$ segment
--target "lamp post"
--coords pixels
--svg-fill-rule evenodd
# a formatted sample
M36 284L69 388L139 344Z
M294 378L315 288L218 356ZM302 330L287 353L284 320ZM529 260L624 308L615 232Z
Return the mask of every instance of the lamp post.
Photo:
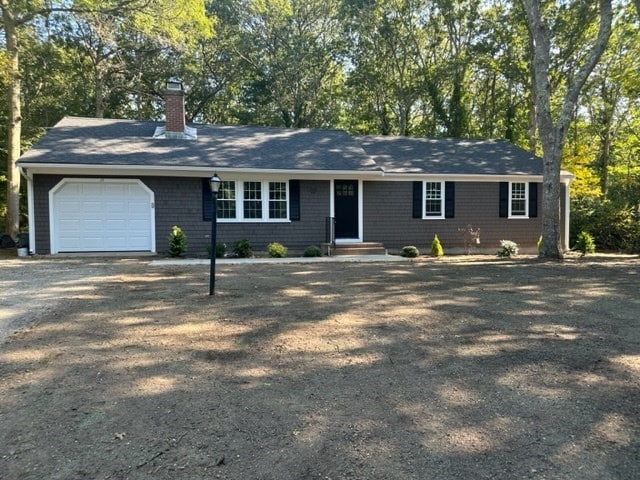
M222 181L220 177L215 173L210 179L210 185L212 196L212 223L211 246L210 276L209 296L215 295L215 277L216 255L217 220L217 202L218 194Z

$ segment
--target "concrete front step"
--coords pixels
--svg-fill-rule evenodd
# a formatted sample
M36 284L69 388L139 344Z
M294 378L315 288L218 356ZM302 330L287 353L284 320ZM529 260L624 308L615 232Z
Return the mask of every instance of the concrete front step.
M330 255L385 255L387 252L383 244L374 242L363 242L361 243L337 243L333 245L328 243L322 244L323 253Z

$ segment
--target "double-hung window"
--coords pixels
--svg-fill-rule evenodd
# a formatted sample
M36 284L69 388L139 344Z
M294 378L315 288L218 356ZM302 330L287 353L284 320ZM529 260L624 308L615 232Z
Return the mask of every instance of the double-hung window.
M262 186L262 182L250 181L246 182L242 182L243 189L243 203L242 218L247 219L259 219L263 218Z
M217 207L217 215L219 219L232 219L236 218L236 184L232 181L223 181L218 194Z
M250 181L228 180L222 182L217 201L217 218L221 221L237 221L258 222L285 221L289 220L289 208L290 194L288 181ZM208 188L205 181L202 188ZM210 218L210 214L204 216Z
M269 197L268 210L269 219L287 219L287 214L288 210L287 205L287 182L268 182L268 193Z
M510 185L509 210L509 218L528 218L529 213L528 210L528 183L524 182L511 182Z
M425 195L424 202L424 218L435 218L440 219L444 218L444 182L438 181L426 181L424 185L424 191Z

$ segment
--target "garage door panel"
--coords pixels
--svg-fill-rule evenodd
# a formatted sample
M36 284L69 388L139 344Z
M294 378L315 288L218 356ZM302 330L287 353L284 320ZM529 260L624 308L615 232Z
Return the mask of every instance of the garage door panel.
M52 202L54 226L52 239L58 252L121 251L154 251L153 242L153 212L152 208L153 196L140 182L68 181L52 194Z

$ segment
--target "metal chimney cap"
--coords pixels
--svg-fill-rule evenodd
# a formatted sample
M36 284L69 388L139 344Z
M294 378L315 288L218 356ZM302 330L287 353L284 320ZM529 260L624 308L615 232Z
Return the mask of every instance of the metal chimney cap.
M183 85L182 81L176 78L170 78L166 83L166 89L169 90L173 90L182 91L183 89Z

